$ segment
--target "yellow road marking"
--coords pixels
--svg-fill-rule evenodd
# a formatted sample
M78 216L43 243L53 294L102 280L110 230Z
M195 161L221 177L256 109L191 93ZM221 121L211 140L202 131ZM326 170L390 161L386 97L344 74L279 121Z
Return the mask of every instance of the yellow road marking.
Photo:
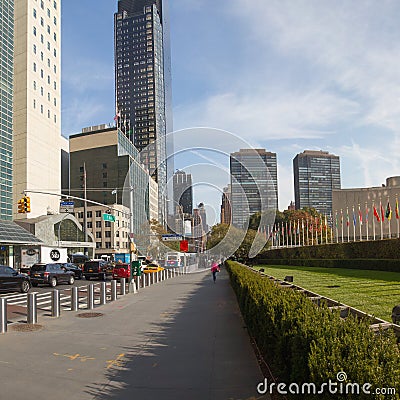
M68 358L73 361L74 360L80 360L81 362L85 362L89 360L94 360L96 359L88 356L83 356L78 353L74 355L67 354L53 353L54 356L58 356Z
M122 358L123 358L125 354L124 353L120 353L114 360L109 360L105 362L109 365L107 365L107 369L109 369L113 367L122 367L123 363Z

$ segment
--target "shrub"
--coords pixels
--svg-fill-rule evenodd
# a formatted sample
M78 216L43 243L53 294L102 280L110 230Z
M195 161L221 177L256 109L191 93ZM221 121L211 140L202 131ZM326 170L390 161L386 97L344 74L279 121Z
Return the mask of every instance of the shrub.
M337 372L346 371L350 381L362 384L369 382L376 387L395 387L400 391L400 353L394 333L390 330L377 335L369 329L369 319L359 321L352 316L343 321L337 311L331 311L325 304L318 308L304 295L295 291L282 288L271 280L237 263L229 261L227 267L230 274L231 282L250 333L256 341L262 353L279 381L287 383L295 382L300 383L311 382L322 384L330 379L335 383ZM393 397L368 396L369 399L400 399L398 394ZM327 393L314 398L330 399L332 395ZM310 394L307 398L313 398Z

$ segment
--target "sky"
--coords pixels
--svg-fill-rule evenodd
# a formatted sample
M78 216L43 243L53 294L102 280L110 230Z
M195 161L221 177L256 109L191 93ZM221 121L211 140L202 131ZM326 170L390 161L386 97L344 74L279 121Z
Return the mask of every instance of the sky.
M340 156L342 188L381 186L389 176L399 175L400 123L400 2L396 0L338 0L334 2L325 0L170 0L170 17L174 130L202 127L226 131L252 146L277 153L279 209L285 209L294 198L292 162L295 155L307 149L323 150ZM82 127L112 122L115 114L114 97L114 58L113 15L116 10L117 0L64 0L62 6L62 126L64 136L81 131ZM228 183L229 177L221 172L219 183L195 189L195 202L207 202L217 215L221 187ZM210 173L207 168L186 166L187 157L176 157L175 166L200 175ZM195 154L190 154L193 165L215 157L211 154ZM228 156L217 156L222 171L228 168ZM204 181L205 176L193 176L194 181Z

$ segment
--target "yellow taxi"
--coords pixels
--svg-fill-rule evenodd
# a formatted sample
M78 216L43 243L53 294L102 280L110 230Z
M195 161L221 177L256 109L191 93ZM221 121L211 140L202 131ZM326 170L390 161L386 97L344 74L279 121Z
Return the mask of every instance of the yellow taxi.
M144 269L142 271L142 272L147 274L150 273L155 273L159 271L163 271L165 269L159 265L155 263L151 263L142 268Z

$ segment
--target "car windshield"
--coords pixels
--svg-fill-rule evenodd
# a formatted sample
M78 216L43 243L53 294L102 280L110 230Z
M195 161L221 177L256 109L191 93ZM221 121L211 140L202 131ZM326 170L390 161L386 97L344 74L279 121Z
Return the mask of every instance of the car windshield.
M45 265L34 265L31 267L31 271L37 271L35 272L45 271L46 267Z
M128 268L128 265L125 265L117 264L113 267L116 269L124 269Z

